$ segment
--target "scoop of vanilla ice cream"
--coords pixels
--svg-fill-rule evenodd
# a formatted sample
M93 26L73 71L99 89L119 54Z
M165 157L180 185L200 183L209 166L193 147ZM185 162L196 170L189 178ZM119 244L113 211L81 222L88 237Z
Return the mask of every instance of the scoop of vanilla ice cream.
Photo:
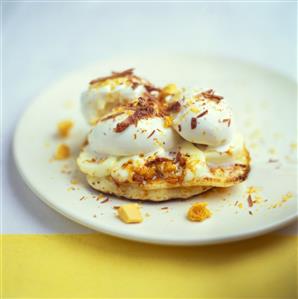
M83 114L86 120L91 124L95 124L99 118L111 110L116 106L125 102L131 101L141 96L143 96L146 91L145 87L142 85L137 86L136 88L132 88L132 86L126 82L124 82L118 85L107 84L96 86L90 86L88 90L84 91L81 96L81 105Z
M193 143L207 145L211 147L217 147L229 143L233 136L233 122L231 110L224 98L217 101L200 96L198 96L203 90L189 90L184 92L182 99L180 100L181 108L179 112L173 117L173 126L180 136L186 140Z
M137 155L142 153L145 154L162 148L166 150L170 150L175 147L180 139L179 135L171 128L165 128L163 119L158 117L154 117L146 119L140 119L135 126L134 124L128 126L124 131L120 132L115 131L117 124L127 118L128 114L124 113L113 118L101 121L93 128L88 137L89 145L90 150L103 155L113 155L120 156Z

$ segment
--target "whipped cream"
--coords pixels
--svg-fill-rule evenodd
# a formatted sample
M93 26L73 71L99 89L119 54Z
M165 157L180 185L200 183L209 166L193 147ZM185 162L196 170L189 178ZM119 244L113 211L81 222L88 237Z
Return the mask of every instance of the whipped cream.
M179 135L184 139L192 143L206 145L212 148L219 147L230 142L233 136L234 131L233 126L232 112L226 101L222 97L215 95L213 91L195 90L191 90L182 92L182 98L179 102L181 105L180 111L173 117L173 126Z
M139 97L144 95L147 91L143 85L140 85L134 88L127 82L123 82L116 86L110 82L107 82L107 84L96 86L90 86L89 89L82 93L81 98L81 105L83 114L86 120L91 124L93 124L103 115L110 109L117 105L134 100Z
M163 118L156 117L140 119L136 125L132 124L120 133L115 131L116 125L127 118L130 115L126 112L113 118L103 120L97 123L88 136L89 145L89 149L94 152L101 155L108 155L125 156L143 154L161 149L170 150L178 144L180 137L171 127L165 128Z

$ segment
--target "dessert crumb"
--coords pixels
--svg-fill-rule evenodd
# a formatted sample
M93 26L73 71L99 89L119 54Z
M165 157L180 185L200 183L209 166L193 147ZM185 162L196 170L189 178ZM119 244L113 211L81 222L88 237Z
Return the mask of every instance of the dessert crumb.
M59 144L56 149L56 151L54 157L57 160L61 160L69 158L70 154L70 149L68 145L64 144Z
M189 210L188 209L187 218L191 221L199 221L199 222L203 221L208 218L211 217L212 213L211 212L207 207L208 204L204 202L205 203L195 203L191 206Z
M282 199L278 201L274 204L269 207L270 208L275 208L280 207L289 200L293 198L294 196L291 192L287 192L286 194L282 196Z
M70 131L73 127L73 121L69 120L66 120L62 121L57 124L57 128L59 136L61 137L65 137L69 136Z
M128 204L120 206L117 210L118 215L119 219L128 224L131 223L139 223L143 221L143 219L141 213L139 204L133 203L135 204Z

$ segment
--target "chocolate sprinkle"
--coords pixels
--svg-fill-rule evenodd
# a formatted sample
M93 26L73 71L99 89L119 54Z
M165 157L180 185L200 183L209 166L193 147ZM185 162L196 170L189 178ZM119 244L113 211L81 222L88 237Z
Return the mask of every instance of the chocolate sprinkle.
M251 196L250 193L247 199L248 203L248 206L251 207L253 206L253 201Z
M196 116L196 118L199 118L207 114L208 112L208 110L205 110L205 111Z
M215 95L215 93L213 89L210 89L206 91L201 93L204 97L210 100L212 100L216 102L217 103L218 103L224 98L222 97L223 96Z
M108 197L106 198L102 201L100 202L101 204L105 203L109 201L109 198Z
M181 105L179 101L177 101L168 106L167 111L170 112L179 112L181 108Z
M137 107L127 107L133 109L131 110L135 110L133 114L129 116L121 122L117 124L114 130L117 133L123 132L126 129L131 125L133 124L137 124L137 123L140 119L147 118L160 115L156 109L155 109L154 105L154 101L150 98L146 98L139 97Z
M268 163L277 163L279 161L276 159L270 159L269 158Z
M186 159L182 156L181 152L177 152L175 159L175 161L173 162L179 163L180 166L183 167L186 165Z
M223 119L223 122L227 122L228 126L229 127L230 127L231 121L231 119Z
M155 132L155 130L153 130L147 138L148 140Z
M195 118L191 118L191 129L195 129L197 126L197 119Z
M147 161L145 164L145 166L150 166L154 164L160 163L168 161L170 161L170 159L163 157L156 157L156 158L150 161Z

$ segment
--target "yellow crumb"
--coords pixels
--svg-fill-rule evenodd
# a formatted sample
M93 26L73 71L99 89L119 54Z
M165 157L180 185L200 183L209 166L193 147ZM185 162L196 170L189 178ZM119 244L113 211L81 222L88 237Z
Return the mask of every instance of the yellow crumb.
M253 200L253 203L256 204L262 203L264 200L261 196L257 195L256 195Z
M163 88L161 92L162 92L163 95L169 95L174 94L178 92L178 88L177 88L176 84L169 84L167 85Z
M56 149L56 151L54 157L56 160L60 160L67 159L70 155L70 149L68 145L64 144L60 144Z
M293 151L296 151L297 149L297 143L292 143L290 146Z
M192 105L190 109L193 113L199 113L200 111L196 106Z
M294 197L294 195L290 192L286 193L286 194L282 196L282 199L278 201L274 204L269 207L270 208L275 208L280 207L290 199Z
M207 207L207 203L194 203L190 208L188 211L187 216L187 218L191 221L203 221L208 218L211 217L212 213L211 212Z
M75 185L79 183L79 181L75 179L72 179L71 182L71 184Z
M243 208L243 204L242 203L238 203L237 207L238 206L241 210Z
M107 197L105 196L107 195L102 194L98 194L100 195L94 196L92 197L96 199L96 201L99 201Z
M124 223L139 223L143 221L142 215L141 214L140 207L138 204L132 203L134 204L128 204L120 206L117 210L118 216Z
M249 194L251 194L256 193L260 191L260 188L258 187L252 186L250 186L248 187L246 192Z
M164 127L166 128L171 127L173 120L171 116L165 116L164 119Z
M58 132L59 136L63 137L67 137L69 135L70 131L71 130L73 126L73 122L70 120L66 120L59 122L57 125Z
M286 202L290 199L293 198L293 194L290 192L286 193L286 194L282 196L282 202Z

